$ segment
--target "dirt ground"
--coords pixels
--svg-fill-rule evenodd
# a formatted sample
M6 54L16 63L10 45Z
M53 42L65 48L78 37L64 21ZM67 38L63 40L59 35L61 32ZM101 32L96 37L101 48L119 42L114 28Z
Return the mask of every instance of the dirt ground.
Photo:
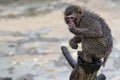
M4 2L4 0L0 0L1 3L0 8L0 42L0 76L1 78L10 77L14 80L26 80L24 79L31 80L69 80L69 75L72 70L71 68L64 58L61 51L60 47L63 45L68 46L69 50L70 50L72 55L76 58L76 51L71 49L68 44L69 39L73 37L73 34L72 34L68 31L67 26L64 21L64 19L63 12L66 7L72 3L72 4L76 4L81 6L91 11L95 12L103 17L110 27L112 31L112 34L114 38L114 47L105 67L101 68L100 72L98 73L103 73L107 76L107 80L120 80L120 62L119 64L120 58L120 39L119 35L120 31L119 24L120 26L120 1L118 0L65 0L51 0L53 1L45 0L46 1L39 0L35 0L37 1L31 0L29 3L29 0L19 1L21 0L15 0L19 2L14 2L14 0L12 0L8 3Z

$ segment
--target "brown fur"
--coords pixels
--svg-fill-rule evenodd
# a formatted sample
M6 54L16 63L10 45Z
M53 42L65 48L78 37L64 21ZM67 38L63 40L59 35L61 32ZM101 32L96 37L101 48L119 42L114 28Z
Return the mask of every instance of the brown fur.
M78 54L83 60L89 63L92 63L94 59L95 60L99 59L104 58L104 62L106 62L107 58L109 55L112 49L113 45L112 37L110 28L108 26L106 23L101 17L94 13L83 9L78 6L74 5L67 7L64 13L65 17L65 22L68 24L70 32L72 32L75 36L69 41L70 45L73 49L77 49L78 47L78 43L82 42L82 51L79 51ZM71 26L67 23L69 22L66 18L66 16L70 16L68 15L73 15L75 17L74 22L75 24Z

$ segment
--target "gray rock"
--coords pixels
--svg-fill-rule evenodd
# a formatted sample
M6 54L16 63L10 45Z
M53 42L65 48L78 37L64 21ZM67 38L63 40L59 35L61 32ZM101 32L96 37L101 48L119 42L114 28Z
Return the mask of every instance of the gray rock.
M15 47L10 47L15 45L14 44L12 45L8 43L2 43L4 44L0 44L0 56L7 56L15 53L15 49L16 51Z
M20 78L14 79L17 80L33 80L33 75L31 74L25 74L25 75L18 77Z

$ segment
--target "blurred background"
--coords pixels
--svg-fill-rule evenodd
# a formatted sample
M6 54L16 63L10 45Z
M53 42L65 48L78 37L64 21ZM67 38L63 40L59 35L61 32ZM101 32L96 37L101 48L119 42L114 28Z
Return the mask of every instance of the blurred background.
M86 9L94 12L98 14L102 17L103 17L110 27L112 31L112 34L114 38L114 47L112 52L107 62L106 66L100 69L99 73L103 73L107 76L107 80L120 80L120 26L120 0L0 0L0 80L2 80L2 78L9 77L13 79L14 80L69 80L69 76L72 70L72 69L66 61L63 56L60 48L63 45L68 46L69 50L71 51L71 55L75 58L76 58L76 51L71 49L69 46L68 42L73 36L73 34L72 34L68 31L67 26L64 21L64 17L63 13L65 9L68 5L73 4L79 5ZM81 48L80 46L78 50L82 49Z

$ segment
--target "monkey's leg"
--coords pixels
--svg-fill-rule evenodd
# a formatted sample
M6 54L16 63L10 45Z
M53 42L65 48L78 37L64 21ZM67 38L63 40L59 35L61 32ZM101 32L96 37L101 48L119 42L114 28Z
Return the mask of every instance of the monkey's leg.
M75 67L72 72L70 76L69 80L78 80L75 78L79 78L77 76L78 72L77 74L77 68Z
M88 63L92 63L92 56L89 52L88 54L88 51L78 51L78 56L80 56L80 58L84 61Z
M72 72L70 76L70 79L68 80L85 80L84 77L86 75L84 69L82 67L81 68L79 64L76 64L76 65Z

